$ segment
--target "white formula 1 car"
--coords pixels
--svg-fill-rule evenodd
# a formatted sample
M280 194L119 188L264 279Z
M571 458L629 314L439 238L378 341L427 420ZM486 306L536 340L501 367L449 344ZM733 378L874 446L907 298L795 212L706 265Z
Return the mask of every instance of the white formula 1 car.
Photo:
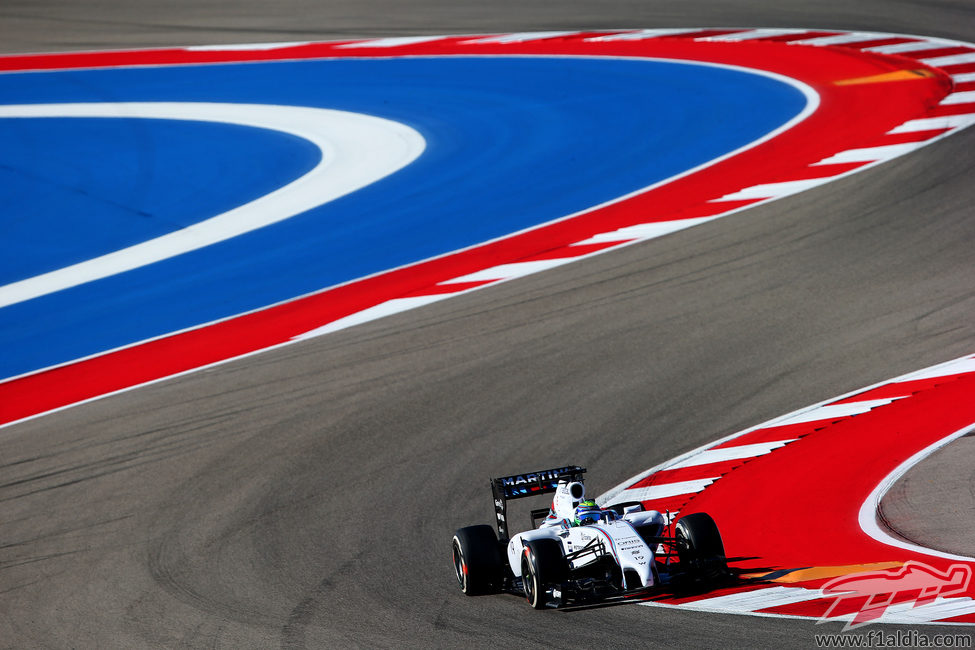
M673 588L682 584L699 585L723 581L728 574L722 541L715 522L705 513L688 514L678 520L671 536L669 523L658 511L644 511L640 503L623 503L604 509L584 499L583 467L571 466L491 479L498 526L478 525L457 529L452 541L453 565L462 591L468 595L507 592L524 594L531 606L537 609L589 603L614 597L629 596L667 586ZM507 505L508 500L553 493L552 507L531 511L532 529L509 536Z

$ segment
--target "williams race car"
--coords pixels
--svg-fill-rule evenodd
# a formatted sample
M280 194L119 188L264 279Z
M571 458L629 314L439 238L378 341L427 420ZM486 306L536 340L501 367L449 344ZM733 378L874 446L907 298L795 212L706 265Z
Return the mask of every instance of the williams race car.
M496 527L484 524L457 529L452 541L453 566L461 589L467 596L506 592L523 594L534 609L595 602L619 596L631 596L665 587L719 583L729 575L719 530L710 516L701 512L681 517L671 531L670 523L657 511L645 511L640 503L624 503L601 509L593 500L585 500L584 467L569 466L491 479L497 522ZM509 500L554 493L551 507L531 511L532 529L509 536L507 505Z

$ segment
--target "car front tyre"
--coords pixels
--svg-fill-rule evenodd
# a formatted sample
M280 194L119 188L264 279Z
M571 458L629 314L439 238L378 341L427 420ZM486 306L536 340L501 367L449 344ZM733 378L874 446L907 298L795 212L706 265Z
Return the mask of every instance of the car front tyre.
M675 534L680 562L696 577L714 581L719 580L728 573L724 548L717 526L711 517L705 513L694 513L680 518L675 528Z
M526 543L522 558L522 575L523 589L528 603L535 609L542 609L546 607L548 590L566 579L568 572L568 566L560 543L553 539L536 539Z

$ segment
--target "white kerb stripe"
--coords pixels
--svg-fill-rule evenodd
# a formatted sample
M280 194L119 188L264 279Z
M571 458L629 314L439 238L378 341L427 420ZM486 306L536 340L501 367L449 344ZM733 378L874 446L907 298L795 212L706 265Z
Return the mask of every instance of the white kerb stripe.
M975 372L975 357L971 357L956 360L906 375L895 380L891 383L901 383L911 381Z
M810 179L756 185L742 190L713 200L712 202L768 198L780 198L804 191L832 181L831 177Z
M885 35L874 32L852 32L848 33L840 34L829 36L822 36L809 39L805 39L799 42L804 45L815 45L817 46L840 45L875 40L879 38L884 38Z
M975 612L975 602L970 598L943 598L939 596L934 602L916 606L914 600L889 605L880 618L875 619L870 623L928 623ZM830 616L829 621L842 621L851 622L858 612L853 612L839 616Z
M946 105L968 103L975 102L975 91L964 91L952 93L945 97L941 102L942 105Z
M792 416L782 420L775 421L768 426L778 427L802 423L840 419L865 413L875 408L889 404L906 396L886 399L868 400L857 402L825 405Z
M916 142L848 150L815 163L815 165L821 165L860 162L870 162L884 160L889 160L913 151L926 145L926 141Z
M952 78L955 83L963 83L975 81L975 72L971 72L967 73L964 73L952 75Z
M758 610L801 602L820 599L823 595L820 590L816 590L797 587L787 587L777 586L745 592L741 592L686 602L679 606L694 610L721 612L753 612Z
M975 613L975 601L968 597L939 597L933 602L915 606L915 601L900 602L889 606L881 617L874 622L880 623L926 623L967 614ZM853 615L844 615L836 620L852 620Z
M701 31L697 29L646 29L637 31L593 37L585 40L596 42L607 41L630 40L641 40L665 36L691 33Z
M944 48L945 44L934 42L927 40L920 41L910 42L864 48L865 51L874 52L884 54L894 54L912 52Z
M447 293L433 295L394 299L369 308L297 336L291 340L302 340L312 338L395 314L421 307L453 296L458 294Z
M779 441L758 443L706 450L674 465L667 466L666 469L677 469L710 464L719 462L756 457L770 453L772 450L780 448L798 439L793 438Z
M393 37L373 39L365 41L344 44L336 46L337 49L376 48L391 48L409 45L436 41L444 39L444 36L416 36L414 37Z
M748 31L731 34L721 35L709 37L705 37L700 40L717 41L745 41L791 34L799 34L808 32L810 30L802 29L754 29Z
M943 116L910 120L888 132L890 134L895 134L924 131L933 130L940 130L956 128L965 128L975 123L975 114L960 114L956 115Z
M922 59L922 62L933 67L937 67L962 64L975 62L975 52L970 52L959 54L926 59Z
M260 43L244 44L207 45L203 46L190 46L183 48L186 51L268 51L306 45L311 44L311 41L297 41L293 42Z
M644 240L655 238L713 220L718 217L704 217L633 225L610 232L598 234L590 238L575 243L573 246L618 241Z
M500 265L470 274L451 279L440 283L440 285L469 282L477 282L495 280L505 280L525 276L559 266L573 261L578 258L571 257L556 259L513 263Z
M485 44L490 43L514 43L527 42L577 34L581 32L575 31L545 31L541 32L529 32L506 34L473 39L463 41L463 43L481 43Z
M647 487L626 489L622 491L612 499L613 503L628 501L648 501L686 494L693 494L701 491L720 477L710 477L701 479L655 485Z
M147 102L143 103L83 103L12 105L0 106L0 118L132 118L226 123L283 132L311 142L322 151L321 160L312 170L282 187L245 204L173 232L97 257L0 287L0 307L6 306L125 272L217 243L292 217L369 185L409 164L423 152L426 142L417 131L403 124L374 116L335 110L294 106L204 103Z

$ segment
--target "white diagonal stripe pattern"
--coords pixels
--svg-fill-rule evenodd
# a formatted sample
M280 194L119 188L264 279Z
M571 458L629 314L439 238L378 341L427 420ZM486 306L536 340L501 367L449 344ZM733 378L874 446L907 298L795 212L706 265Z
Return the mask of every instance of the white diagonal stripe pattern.
M975 102L975 91L964 91L960 92L954 92L945 97L940 103L944 105L958 104Z
M344 44L336 46L337 49L376 48L390 48L442 40L444 36L417 36L413 37L395 37L381 38Z
M934 67L938 67L962 64L975 62L975 52L969 52L960 54L937 57L921 60L925 64Z
M655 485L638 488L630 488L622 491L614 497L610 503L615 503L629 501L647 501L686 494L693 494L701 491L720 477L710 477L699 479Z
M525 42L553 38L578 34L578 31L541 31L539 32L527 32L507 34L479 38L463 41L463 43L479 43L483 44L492 43L498 43L500 44Z
M691 29L648 29L594 37L585 40L596 42L625 40L643 40L651 38L696 32L701 30Z
M690 457L676 464L667 467L664 469L678 469L709 464L731 460L735 460L755 457L767 454L774 450L798 439L793 438L784 440L710 449Z
M975 613L975 601L968 597L950 598L938 597L934 602L915 606L915 601L909 601L897 603L888 606L881 617L873 622L882 623L927 623L952 617ZM852 620L853 614L836 617L836 620Z
M302 340L312 338L381 318L427 305L457 295L449 293L394 299L366 309L346 317L339 319L319 328L314 329L294 337L292 340Z
M741 592L686 602L681 605L690 609L707 611L752 612L772 607L819 599L823 597L820 590L809 589L798 587L787 587L777 586Z
M775 421L769 426L786 426L795 424L829 420L835 420L865 413L877 407L886 405L904 397L899 397L834 404L829 404L799 413L782 420Z
M451 284L469 282L478 282L494 280L503 280L526 276L535 273L553 268L574 261L575 257L557 259L520 262L500 265L445 281L439 284Z
M877 623L893 622L902 623L928 623L955 616L975 613L975 601L968 597L954 598L947 598L937 597L934 602L915 606L913 601L891 604Z
M967 127L975 123L975 114L960 114L956 115L943 116L910 120L888 132L890 134L895 134L933 130L959 128Z
M847 33L828 36L821 36L802 40L800 44L807 45L825 46L830 45L840 45L866 41L875 40L885 36L874 32L851 32Z
M884 54L894 54L912 52L944 48L943 44L927 40L918 41L880 46L863 48L866 51L874 52Z
M630 226L606 233L601 233L582 241L576 242L573 246L618 241L630 241L640 239L649 239L661 236L710 221L718 217L696 218L639 224Z
M780 198L801 192L832 181L831 177L808 179L756 185L713 200L712 202L768 198Z
M815 165L837 164L855 162L870 162L891 159L905 154L925 146L926 142L915 142L847 150L815 163Z
M809 31L805 29L771 29L755 29L737 33L706 37L699 40L718 41L742 41L759 39L791 34L801 34Z

